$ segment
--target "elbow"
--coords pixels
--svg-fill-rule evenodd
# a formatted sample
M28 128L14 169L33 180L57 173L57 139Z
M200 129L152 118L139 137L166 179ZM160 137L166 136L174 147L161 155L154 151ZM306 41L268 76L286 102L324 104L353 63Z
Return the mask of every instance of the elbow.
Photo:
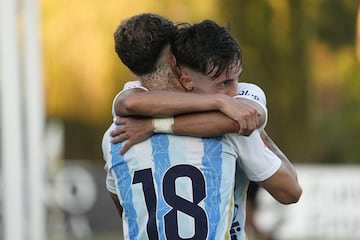
M294 197L294 201L291 203L296 203L300 200L302 193L302 189L300 185L299 185L297 189L296 194Z
M283 196L281 199L277 199L283 204L287 204L285 205L297 203L300 199L302 194L302 189L299 184L297 187L290 190L283 194Z
M120 116L127 116L131 115L136 112L136 107L137 105L136 100L134 97L128 96L126 97L120 97L116 99L115 108L116 114Z

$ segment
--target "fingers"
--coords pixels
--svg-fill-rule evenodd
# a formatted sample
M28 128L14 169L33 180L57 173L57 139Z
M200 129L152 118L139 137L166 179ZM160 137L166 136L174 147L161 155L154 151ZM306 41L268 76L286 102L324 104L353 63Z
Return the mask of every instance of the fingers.
M119 130L117 129L113 131L109 134L112 136L111 142L112 144L116 144L120 142L122 142L124 143L120 151L121 156L122 155L126 153L132 145L134 145L130 139L129 141L129 136L127 132L125 131Z
M115 144L121 142L122 142L128 139L128 138L127 134L121 134L119 135L118 135L114 137L111 139L111 143Z
M240 135L244 135L246 133L247 129L247 123L245 119L240 119L242 120L238 121L239 125L239 129L238 134Z
M119 142L127 140L129 137L125 127L120 127L115 129L110 132L110 136L112 137L111 142L112 143L114 144Z
M258 113L256 119L255 120L256 124L256 128L260 128L262 126L261 117L262 117L261 114Z
M133 144L132 145L131 141L127 141L122 147L120 151L120 154L123 155L128 151Z
M123 133L124 132L125 132L124 128L122 127L117 127L119 128L114 129L110 132L110 136L113 137L115 137Z
M259 123L258 115L257 115L256 111L255 111L248 115L247 115L240 120L238 121L239 125L239 129L238 133L239 135L248 136L256 129Z

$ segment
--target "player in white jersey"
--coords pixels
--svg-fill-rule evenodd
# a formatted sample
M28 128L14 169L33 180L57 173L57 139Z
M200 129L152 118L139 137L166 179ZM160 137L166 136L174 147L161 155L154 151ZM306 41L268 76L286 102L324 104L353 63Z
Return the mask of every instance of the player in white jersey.
M236 170L235 207L235 214L233 220L232 227L230 232L232 239L244 239L245 237L244 227L245 221L245 210L246 192L249 179L257 182L265 180L274 174L280 166L278 160L268 149L263 147L264 145L260 139L253 136L259 133L257 132L248 137L239 138L233 135L229 135L228 139L233 142L234 149L240 149L238 155L238 162ZM254 84L244 83L238 83L238 93L237 97L245 98L251 101L254 101L262 107L266 111L266 100L265 95L261 89ZM124 91L135 88L140 88L146 91L148 90L140 86L138 81L136 81L125 84ZM115 178L110 173L107 180L107 186L109 191L116 189L114 186ZM115 112L114 105L113 107L113 112ZM157 104L161 106L161 102Z
M269 158L264 158L266 152L261 141L259 134L241 138L234 134L226 136L224 141L221 136L215 140L211 138L202 139L186 137L177 137L160 134L152 136L150 140L137 144L126 153L123 157L118 154L123 145L110 145L109 133L105 133L103 142L104 156L107 161L106 168L109 173L107 177L107 189L111 192L120 196L120 203L127 210L132 199L123 198L124 192L129 192L132 186L129 181L124 181L125 176L135 180L134 170L144 168L151 169L155 172L156 166L160 164L164 169L172 166L169 160L173 155L179 163L189 162L183 170L196 166L205 177L205 184L209 187L209 182L213 183L212 189L218 192L208 193L212 196L221 196L221 203L227 203L224 207L215 201L211 201L211 207L205 205L200 212L204 211L209 219L197 228L204 230L208 228L206 223L215 217L215 222L211 228L214 232L209 231L208 239L229 239L232 216L234 207L233 203L235 179L239 181L235 190L237 195L235 199L237 205L243 205L248 177L235 177L235 160L237 160L254 180L262 180L273 174L280 167L280 160L274 155L269 154ZM133 219L129 214L135 215L140 217L145 216L149 219L149 206L144 202L139 202L130 213L123 215L125 236L132 240L134 236L143 236L149 233L140 219L129 223L128 218ZM266 112L266 100L262 90L255 85L246 83L238 83L238 97L248 98L258 102ZM179 227L171 227L175 229L179 229L180 236L198 236L193 239L206 239L196 235L195 229L188 227L181 227L184 220L179 218ZM138 81L126 83L124 90L139 88L146 90ZM153 156L148 159L140 156L150 156L154 152L158 152L158 148L162 149L164 158L158 159ZM168 147L164 147L163 144L154 144L154 138L162 139L167 138ZM143 195L147 193L146 189L136 188L140 191L131 190L133 196ZM185 220L194 217L188 213L184 213L179 209ZM209 169L217 169L222 171L217 173L208 172L208 165L213 166ZM180 229L192 229L189 234L181 233ZM136 167L127 166L127 155L129 163L133 163ZM199 154L199 156L194 155L189 158L189 152ZM239 211L239 219L243 218L243 212ZM176 142L177 147L171 147L171 142ZM206 176L218 176L217 180ZM158 196L162 193L154 192L153 196ZM149 224L149 229L154 229L154 225ZM155 175L147 169L149 176ZM155 189L163 189L158 184ZM176 153L166 149L175 149ZM215 187L221 183L222 188ZM147 150L142 152L141 146ZM186 199L194 199L188 195ZM179 196L180 202L185 201ZM126 173L126 176L116 173ZM205 198L204 203L210 203ZM223 214L219 216L218 210ZM137 226L129 228L132 224ZM207 159L204 164L202 159ZM113 114L116 111L113 106ZM153 182L160 184L158 180ZM167 239L173 239L173 235ZM210 214L206 211L211 209ZM193 184L199 181L192 181ZM183 187L179 184L178 188Z
M260 137L254 137L260 133L253 133L250 137L244 137L240 138L236 135L232 134L227 135L226 139L231 141L233 147L237 153L236 178L235 199L235 213L233 219L232 227L230 233L233 239L244 239L245 235L244 229L245 219L245 208L246 192L249 179L256 182L265 180L276 172L280 166L280 160L266 148L265 149ZM244 98L255 102L261 106L265 113L267 112L266 107L266 100L265 95L259 87L253 84L247 83L238 83L238 95L235 97ZM137 88L147 91L147 89L141 86L139 81L125 83L124 90L118 94L120 94L124 91ZM107 180L107 187L109 191L113 191L116 179L112 174L109 174ZM113 112L115 115L115 102L114 100L113 108ZM105 136L109 136L107 133Z
M245 171L248 175L249 176L261 176L265 178L265 179L269 177L269 176L278 175L278 172L282 172L283 174L284 170L283 167L279 167L281 168L276 167L272 170L276 171L276 173L270 171L271 168L266 168L265 172L263 172L260 175L261 171L257 171L253 172L252 171L257 168L252 167L248 169L250 170L249 171ZM252 153L261 153L259 159L263 159L265 157L270 154L272 153L264 148L262 143L261 140L260 140L260 145L261 147L254 151L249 151ZM242 161L244 166L251 166L249 163L253 162L251 161L246 161L245 162L246 158L243 158ZM276 165L276 160L270 160L270 162ZM290 201L295 201L293 200L287 200L283 199L280 201L285 201L283 202ZM260 180L263 178L254 178L254 180ZM250 136L258 136L258 134L254 134ZM263 173L267 173L269 174L268 176L265 174ZM259 138L257 138L257 140L261 139ZM105 142L109 142L107 141L105 140ZM251 146L253 143L250 144L250 145ZM104 140L106 138L105 136ZM259 144L259 141L256 142L258 142ZM281 171L279 170L282 169ZM282 185L284 184L279 184Z

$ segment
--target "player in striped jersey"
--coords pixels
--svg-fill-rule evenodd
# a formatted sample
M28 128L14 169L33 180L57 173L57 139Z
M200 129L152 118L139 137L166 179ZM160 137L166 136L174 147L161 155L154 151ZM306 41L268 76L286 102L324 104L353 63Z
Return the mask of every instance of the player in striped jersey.
M246 146L248 147L244 150L240 151L242 154L246 153L246 149L251 153L259 153L264 152L262 145L262 143L259 144L259 138L255 138L255 140L251 141L249 140L250 138L249 137L247 142L247 143L251 143L247 145L245 144L239 144L236 149L241 149L241 146ZM266 173L271 175L262 174L262 177L265 177L265 179L270 176L273 175L274 171L278 170L278 168L277 167L273 168L269 167L270 168L264 168L264 169L269 171ZM255 180L261 180L261 178L255 179L254 178L254 176L259 175L259 173L251 172L255 169L254 167L250 169L252 170L246 172L246 167L245 170L246 175L251 177ZM247 159L245 154L242 159L242 163L246 165L244 166L250 167L252 162L246 162ZM266 154L270 154L269 153L265 151L265 155L259 155L254 159L264 159ZM251 150L254 145L262 147L262 149L256 149L255 151L251 151ZM274 161L270 161L270 162L275 164L276 167L276 160L272 160ZM253 136L256 136L256 134L251 134L251 139L253 139ZM235 146L238 140L232 140L234 141ZM247 179L244 178L244 183L246 184ZM227 140L231 143L231 138ZM255 145L257 141L258 145ZM266 158L269 159L269 158L270 157ZM243 189L245 189L244 186ZM251 155L250 153L249 156Z
M156 134L149 139L133 146L125 155L118 154L122 144L112 144L109 153L108 166L111 171L112 176L116 177L115 186L121 205L124 209L123 220L124 239L229 239L231 223L234 205L233 199L236 153L233 146L221 137L213 138L199 138L160 134Z

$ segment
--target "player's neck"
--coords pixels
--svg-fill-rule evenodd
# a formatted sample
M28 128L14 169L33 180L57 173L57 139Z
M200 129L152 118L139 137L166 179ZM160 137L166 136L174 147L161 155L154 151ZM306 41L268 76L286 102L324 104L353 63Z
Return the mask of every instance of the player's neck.
M162 63L159 63L156 69L153 73L141 76L140 80L143 86L149 90L153 90L174 91L184 91L175 74L172 67L171 67L170 63L166 63L160 62Z

